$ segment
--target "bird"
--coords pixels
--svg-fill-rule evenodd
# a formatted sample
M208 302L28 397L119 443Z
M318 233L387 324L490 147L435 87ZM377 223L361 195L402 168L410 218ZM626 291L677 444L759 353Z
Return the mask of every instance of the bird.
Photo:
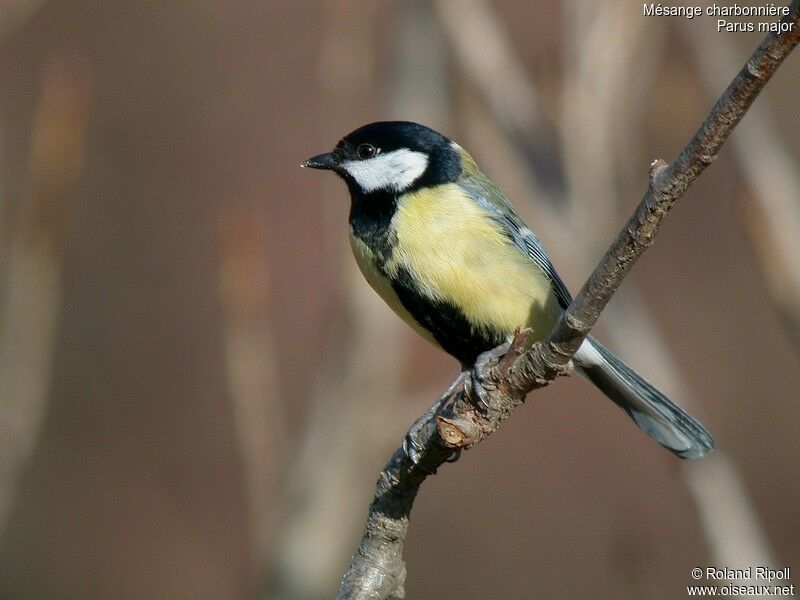
M300 163L303 167L332 171L344 181L350 193L349 238L354 257L365 279L393 311L424 338L459 360L464 374L482 357L509 342L520 328L529 328L534 341L545 339L573 299L538 238L523 221L501 189L481 171L471 155L456 142L429 127L409 121L383 121L365 125L344 136L331 152L316 155ZM587 337L573 357L574 368L624 411L651 438L681 458L700 458L715 448L714 438L701 424L591 336Z

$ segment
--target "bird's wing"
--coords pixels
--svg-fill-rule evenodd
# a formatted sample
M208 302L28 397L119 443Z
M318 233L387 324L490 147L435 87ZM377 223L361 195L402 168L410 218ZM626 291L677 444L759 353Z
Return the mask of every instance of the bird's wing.
M483 174L478 172L459 179L458 184L481 206L491 215L517 247L527 255L542 271L546 273L553 283L553 287L560 305L565 310L572 301L572 296L555 269L540 241L516 213L513 207L499 188Z

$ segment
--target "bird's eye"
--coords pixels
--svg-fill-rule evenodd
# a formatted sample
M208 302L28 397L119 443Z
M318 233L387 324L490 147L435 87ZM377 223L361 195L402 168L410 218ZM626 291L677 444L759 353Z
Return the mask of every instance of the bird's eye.
M377 153L376 147L370 144L365 144L358 145L357 152L358 156L361 160L365 160L374 157Z

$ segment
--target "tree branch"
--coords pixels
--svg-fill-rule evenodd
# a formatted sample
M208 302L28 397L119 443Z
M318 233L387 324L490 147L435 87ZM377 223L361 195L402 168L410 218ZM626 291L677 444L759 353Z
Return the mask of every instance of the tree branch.
M517 141L530 137L522 130L512 134L498 124L504 121L486 100L480 105L465 95L466 140L480 140L477 158L511 170L503 184L516 190L510 197L528 196L534 206L539 237L557 254L561 270L591 272L593 257L604 250L618 225L608 216L616 213L619 168L625 166L624 180L633 178L629 164L618 157L624 147L632 156L641 156L639 133L662 55L669 20L644 20L620 0L602 0L589 12L581 0L572 0L561 20L568 24L563 55L568 58L570 75L561 83L562 115L558 125L566 180L561 184L563 208L571 215L567 221L548 204L553 201L537 191L542 187ZM800 335L800 285L791 293L793 271L800 277L800 265L793 265L791 257L800 256L800 247L792 253L792 238L800 242L800 206L793 202L800 189L800 174L765 101L753 105L730 142L752 190L753 211L764 214L746 221L764 267L765 279L781 286L771 286L773 297L786 315L795 314ZM735 460L722 447L703 460L683 462L676 474L692 501L707 542L711 564L738 565L779 565ZM604 309L603 318L610 345L631 356L653 382L662 382L687 410L699 399L682 372L634 281L626 281L624 294ZM707 28L681 26L679 30L693 41L694 54L708 89L715 95L726 87L741 60L729 35L708 35ZM482 77L462 61L462 74L484 99L503 89L502 77ZM456 53L472 47L474 39L463 27L445 27ZM485 8L479 16L494 23L480 39L492 30L505 32L496 9ZM597 42L603 40L604 50L598 59ZM528 79L527 85L535 87L526 71L516 71ZM461 3L461 12L471 9L472 3ZM450 14L440 10L442 20ZM798 309L791 313L791 301Z
M361 542L342 581L336 598L404 598L405 569L402 552L412 506L420 484L457 450L475 445L492 433L524 400L529 391L546 385L558 376L569 371L571 358L596 322L601 312L634 263L650 245L668 213L700 174L715 158L727 138L782 62L800 41L800 0L795 0L789 5L790 13L780 21L793 27L782 35L769 34L762 42L719 99L693 138L671 164L659 160L652 162L648 188L640 204L549 337L526 351L528 332L517 333L508 353L490 370L484 385L488 393L489 411L468 394L457 393L454 400L441 409L439 401L421 417L409 432L409 442L419 449L417 464L412 463L404 447L397 449L380 474Z

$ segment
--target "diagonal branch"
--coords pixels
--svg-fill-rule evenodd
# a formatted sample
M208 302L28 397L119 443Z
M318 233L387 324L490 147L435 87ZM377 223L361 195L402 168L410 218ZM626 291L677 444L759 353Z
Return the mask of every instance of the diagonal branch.
M563 192L570 218L555 213L539 191L538 178L516 142L527 137L523 131L510 135L498 125L503 121L492 104L466 103L467 130L482 150L477 157L509 172L503 187L517 189L509 197L528 197L535 207L535 223L545 245L558 256L561 270L591 272L593 256L604 249L613 230L617 181L614 172L625 166L624 179L630 181L633 175L627 161L609 158L624 151L639 157L640 134L648 97L662 57L667 21L649 21L634 14L624 0L603 0L592 13L580 0L572 0L573 9L563 16L570 75L562 82L560 135L565 177ZM800 170L796 169L764 102L753 105L730 142L750 183L753 211L765 214L765 218L750 218L749 231L762 262L765 279L780 286L769 286L777 305L790 316L792 300L796 306L794 321L800 325L800 284L792 295L790 271L800 272L787 257L800 256L800 250L791 253L792 234L800 243L800 204L792 211L793 188L800 190ZM778 565L742 475L727 447L700 461L683 462L676 474L692 501L707 542L711 564L738 565ZM699 398L677 364L662 331L634 282L627 280L623 295L604 310L605 331L611 346L635 358L635 364L690 409ZM694 55L708 88L715 94L725 88L741 59L727 36L710 35L695 27L680 27L693 41ZM499 92L493 78L480 77L464 65L463 74L484 98ZM463 28L444 28L448 35L459 37L453 52L472 46L473 39ZM496 10L484 10L480 16L493 20L495 31L505 31ZM603 44L603 52L597 53L598 43ZM462 4L462 13L471 4Z
M652 163L648 188L638 207L548 338L526 351L526 332L516 335L511 349L489 373L485 385L491 410L486 410L469 395L461 394L443 410L437 410L438 402L411 428L409 442L421 449L415 465L402 447L395 452L380 474L362 539L338 591L337 598L403 598L405 574L402 552L414 499L421 483L449 458L455 450L471 447L492 433L524 400L529 391L543 386L569 370L571 358L596 322L601 312L634 263L650 245L668 213L700 174L715 158L725 141L782 62L800 41L800 0L794 0L782 22L792 28L786 33L766 37L719 99L693 138L670 165L659 160Z

